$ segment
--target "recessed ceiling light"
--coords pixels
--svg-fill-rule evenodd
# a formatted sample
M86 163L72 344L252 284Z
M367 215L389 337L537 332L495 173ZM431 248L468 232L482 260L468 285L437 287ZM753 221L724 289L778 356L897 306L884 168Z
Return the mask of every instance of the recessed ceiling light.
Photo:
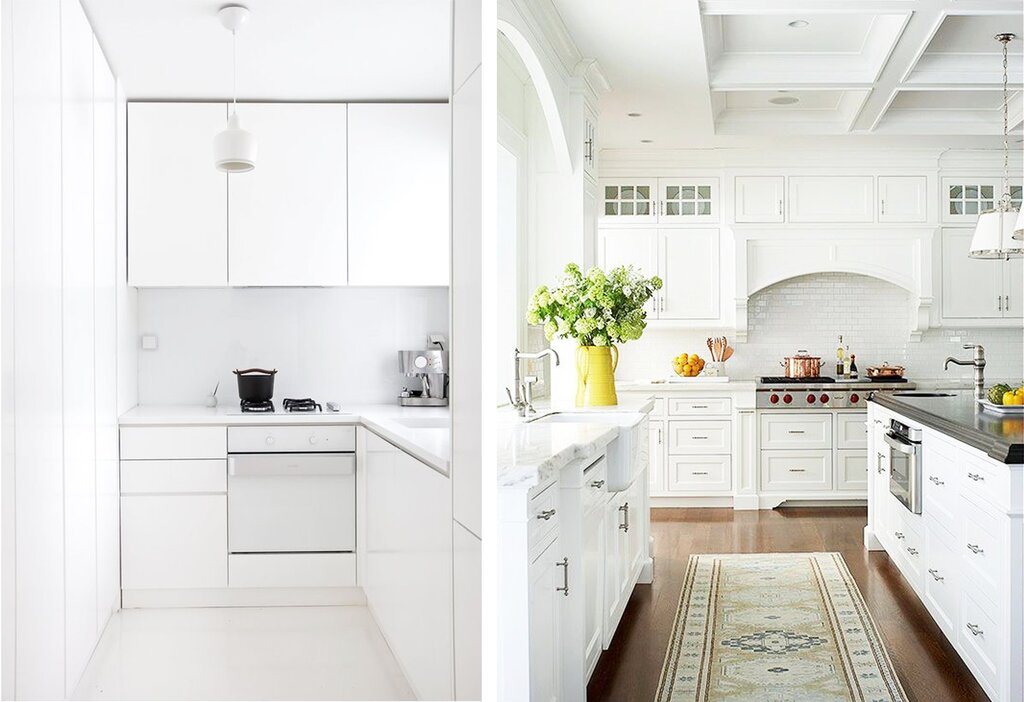
M631 112L626 114L629 117L634 118L642 116L642 113L636 112Z
M769 102L776 105L791 105L799 102L799 98L794 97L790 96L781 96L777 97L769 98Z
M653 143L653 140L649 139L640 139L641 143L648 144Z
M805 20L795 20L789 22L788 26L792 28L803 28L808 26L809 22Z

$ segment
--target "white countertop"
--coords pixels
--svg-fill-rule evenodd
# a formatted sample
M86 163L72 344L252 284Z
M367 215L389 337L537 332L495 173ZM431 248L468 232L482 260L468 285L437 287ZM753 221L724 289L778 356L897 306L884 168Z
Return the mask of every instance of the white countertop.
M616 382L616 389L621 392L650 392L659 393L682 392L698 392L721 391L729 392L744 391L754 391L756 384L755 380L747 378L730 378L726 381L708 379L699 377L673 382L653 382L649 380L625 380Z
M270 414L242 413L235 407L210 408L190 405L139 405L122 415L119 420L120 426L178 426L201 425L243 426L262 425L361 425L443 473L449 476L451 447L450 410L446 407L403 407L396 405L355 405L342 407L342 412L294 413L277 412ZM448 420L447 426L441 427L408 426L400 422L404 419Z

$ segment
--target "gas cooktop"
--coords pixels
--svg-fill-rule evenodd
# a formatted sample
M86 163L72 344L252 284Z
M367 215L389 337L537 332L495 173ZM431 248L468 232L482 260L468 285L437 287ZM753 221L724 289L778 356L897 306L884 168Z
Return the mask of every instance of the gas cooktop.
M865 378L837 378L826 376L811 378L797 378L765 376L758 379L756 390L756 407L766 409L857 409L866 407L867 396L873 391L883 391L897 389L910 389L917 387L904 378L869 379Z

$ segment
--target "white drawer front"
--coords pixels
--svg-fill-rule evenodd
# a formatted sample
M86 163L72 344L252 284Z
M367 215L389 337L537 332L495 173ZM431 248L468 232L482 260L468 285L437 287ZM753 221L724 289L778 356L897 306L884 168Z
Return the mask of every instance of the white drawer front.
M668 490L706 493L714 491L730 491L732 486L731 477L731 456L673 456L668 461Z
M731 416L732 406L731 398L726 397L714 398L695 398L686 397L682 398L670 398L668 402L668 413L672 416Z
M964 459L963 468L965 475L962 481L963 488L968 492L994 505L1001 506L1007 505L1009 486L1008 482L1009 470L997 471L992 467L981 460L961 453Z
M964 498L960 503L961 523L960 552L962 559L973 572L972 579L978 580L974 590L990 598L996 597L999 590L999 575L1001 566L1005 563L1004 555L999 536L1000 532L999 518Z
M356 428L352 426L313 426L228 427L228 450L234 453L265 452L300 452L305 451L328 452L354 452Z
M352 553L309 553L303 554L274 553L270 554L230 554L228 559L229 587L356 587L356 555Z
M204 460L144 460L120 461L120 480L121 494L170 493L226 493L226 485L227 461L222 459L208 459Z
M945 531L928 523L925 530L925 550L924 559L926 571L923 577L924 587L924 601L933 617L950 640L955 640L958 620L959 600L958 581L960 577L958 559L952 544L947 543L948 536Z
M664 417L666 413L666 397L656 397L654 400L654 407L651 413L650 417Z
M860 492L866 492L868 481L868 461L866 451L862 450L841 449L837 451L837 466L836 477L837 481L836 488L841 491Z
M761 451L760 464L761 489L768 492L793 491L798 492L832 489L832 451Z
M607 494L607 459L603 457L586 469L583 476L583 503L585 512L597 508Z
M960 478L962 469L952 457L960 454L935 449L931 442L925 442L922 457L922 512L932 516L937 523L954 537L958 537L960 521L959 513L962 502L959 492Z
M690 421L676 420L668 422L669 432L669 454L731 454L731 421Z
M832 414L789 414L781 413L779 414L762 414L760 424L760 444L762 449L832 449Z
M836 446L840 449L860 449L865 450L867 446L867 417L865 413L841 413L836 414Z
M923 554L924 544L924 537L920 523L921 517L912 514L895 498L889 495L890 500L891 518L890 522L893 526L894 540L899 556L904 564L903 573L905 577L919 595L922 591L923 583L922 577L925 571Z
M973 673L988 683L990 689L998 689L999 652L1002 632L998 624L998 619L993 617L988 610L973 598L966 589L961 593L960 608L960 618L958 633L959 648Z
M528 510L529 519L528 526L528 548L532 558L535 548L542 545L548 535L557 528L559 519L558 508L558 490L557 483L553 483L531 499Z
M222 459L227 457L226 427L122 427L120 431L120 456L122 460L147 459Z

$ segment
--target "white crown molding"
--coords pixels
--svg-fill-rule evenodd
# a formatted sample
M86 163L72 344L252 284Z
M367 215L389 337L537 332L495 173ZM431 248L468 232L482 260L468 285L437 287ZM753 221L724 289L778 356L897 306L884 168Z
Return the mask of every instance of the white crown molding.
M622 175L657 175L666 170L687 171L730 168L756 168L774 170L799 167L805 170L817 170L831 172L861 168L889 170L893 168L936 169L946 149L936 147L897 149L889 147L780 149L767 148L664 149L656 150L602 150L600 175L604 177ZM990 153L978 150L979 154Z

